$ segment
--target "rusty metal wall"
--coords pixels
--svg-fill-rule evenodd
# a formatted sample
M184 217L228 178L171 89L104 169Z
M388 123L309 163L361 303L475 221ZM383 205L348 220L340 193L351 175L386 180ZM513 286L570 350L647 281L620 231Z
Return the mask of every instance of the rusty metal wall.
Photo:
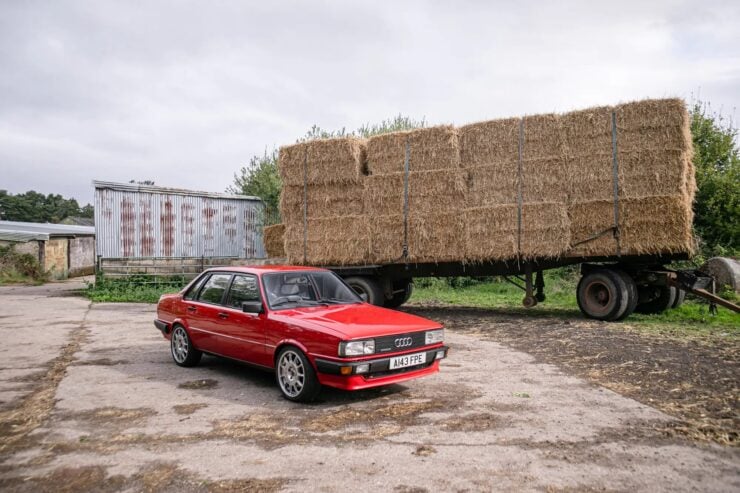
M106 258L183 257L218 257L265 258L265 254L262 237L263 203L257 198L232 198L216 194L174 193L154 187L119 186L101 185L95 181L95 203L96 255Z

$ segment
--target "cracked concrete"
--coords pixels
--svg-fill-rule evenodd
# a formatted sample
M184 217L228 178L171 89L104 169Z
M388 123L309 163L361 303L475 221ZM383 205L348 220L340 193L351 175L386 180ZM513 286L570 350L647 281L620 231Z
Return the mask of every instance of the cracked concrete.
M283 400L270 374L209 356L198 367L185 369L172 364L167 344L152 325L154 306L138 304L95 304L67 294L74 284L56 283L49 286L0 288L0 332L5 343L0 350L0 429L3 445L0 454L0 488L12 491L52 491L67 477L79 489L185 491L345 491L358 488L385 491L547 491L572 490L737 491L740 487L739 449L667 436L664 429L673 419L657 410L566 373L499 342L454 331L447 331L452 351L438 375L386 388L350 393L325 389L316 405L298 405ZM23 411L33 414L18 422Z

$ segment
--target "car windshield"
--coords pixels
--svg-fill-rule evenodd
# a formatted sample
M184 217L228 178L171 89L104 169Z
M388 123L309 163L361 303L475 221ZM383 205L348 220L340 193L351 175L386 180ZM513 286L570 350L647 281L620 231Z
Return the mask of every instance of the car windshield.
M273 273L263 275L263 282L269 306L274 309L291 308L298 306L310 306L334 304L349 304L362 302L359 296L350 288L333 272L325 271L297 271L293 272Z

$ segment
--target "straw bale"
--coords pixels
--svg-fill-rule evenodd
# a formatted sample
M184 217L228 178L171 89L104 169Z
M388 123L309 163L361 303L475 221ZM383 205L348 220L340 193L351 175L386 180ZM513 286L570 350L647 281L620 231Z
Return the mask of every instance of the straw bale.
M659 196L620 200L619 204L620 218L621 250L623 254L656 254L689 253L693 251L693 242L691 230L691 208L687 204L685 194L671 196ZM613 226L614 222L613 201L595 201L570 205L569 214L571 225L571 240L573 245ZM616 240L610 232L596 240L572 248L570 255L599 256L607 256L616 254Z
M410 215L408 219L408 258L402 258L403 249L403 215L396 214L392 215L374 216L370 218L371 252L371 261L378 263L396 262L431 263L462 260L464 255L464 225L458 212L438 212L434 214L426 214Z
M451 126L438 126L409 131L388 133L370 138L367 142L367 164L369 172L374 175L404 171L405 148L407 140L410 146L409 169L413 171L452 169L459 168L460 164L459 146L457 129Z
M551 158L526 159L522 161L521 187L522 199L525 203L546 202L566 203L568 199L570 170L562 153Z
M466 203L468 208L473 208L504 204L512 204L517 202L517 162L509 162L493 166L480 166L468 168L468 190Z
M264 227L263 232L263 236L265 248L268 257L273 258L280 258L285 256L284 244L285 224L278 224Z
M560 119L556 114L543 114L524 117L524 133L523 152L522 159L527 160L557 158L562 156L565 151Z
M418 171L409 173L409 213L421 213L460 208L464 201L467 188L467 174L461 170L431 170L429 171ZM365 180L364 208L367 214L389 215L403 213L404 195L404 172L368 176Z
M364 182L354 183L334 183L310 185L306 187L306 201L308 217L324 217L338 215L359 215L363 213L363 198ZM281 216L285 222L303 222L304 203L304 186L288 186L282 188L280 203Z
M504 119L487 121L466 125L459 128L460 154L461 167L465 168L502 166L502 170L507 170L510 162L518 161L519 118Z
M359 182L363 176L363 164L365 159L366 141L355 137L340 138L315 140L282 147L279 153L279 170L284 185L304 185L304 159L306 162L306 183L313 184Z
M466 209L463 214L465 225L465 255L467 260L478 261L507 260L516 258L520 254L522 258L539 257L557 257L566 252L570 244L570 225L566 206L555 203L532 203L522 205L522 219L521 238L519 238L518 217L518 207L514 205L503 205Z
M359 265L367 262L370 243L367 217L361 215L351 216L316 218L310 218L307 223L306 259L304 263L304 232L302 224L288 224L285 233L285 247L288 263L314 265Z
M687 127L690 123L689 115L683 100L678 98L668 98L666 99L651 99L626 103L618 105L614 108L617 114L618 128L635 129L643 129L653 127L663 127L670 126Z

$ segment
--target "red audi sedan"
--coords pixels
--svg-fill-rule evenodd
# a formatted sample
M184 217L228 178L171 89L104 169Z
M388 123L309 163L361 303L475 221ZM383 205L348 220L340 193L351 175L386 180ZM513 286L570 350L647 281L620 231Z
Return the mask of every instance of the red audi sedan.
M249 267L216 268L205 271L179 293L164 295L159 300L155 325L170 342L171 354L176 364L185 367L197 365L203 353L234 359L258 367L275 371L277 383L284 396L291 401L309 401L315 398L322 385L349 390L363 389L396 383L431 374L439 371L439 361L447 356L448 348L443 344L444 330L440 324L420 317L367 304L332 271L316 268L281 266L254 266Z

